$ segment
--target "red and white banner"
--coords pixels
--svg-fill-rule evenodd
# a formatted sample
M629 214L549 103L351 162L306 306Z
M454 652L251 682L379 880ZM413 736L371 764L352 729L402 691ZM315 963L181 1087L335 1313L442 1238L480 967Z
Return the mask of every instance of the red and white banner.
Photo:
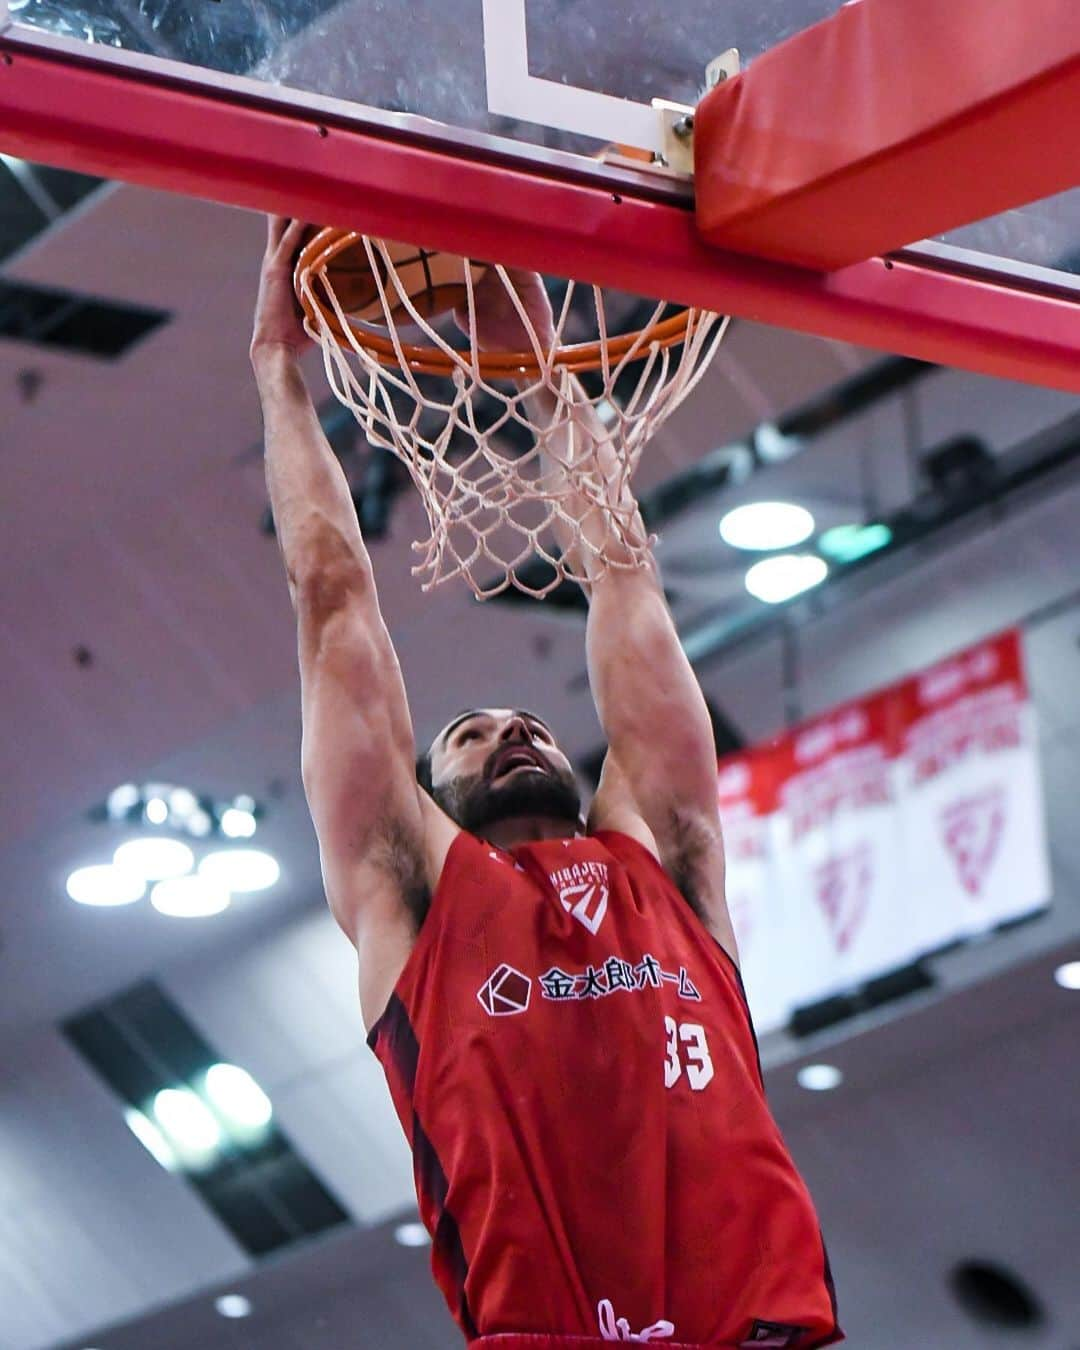
M803 724L769 744L720 761L718 787L727 856L727 892L749 999L759 1031L780 1026L794 1008L849 989L959 938L967 937L1045 905L1051 895L1034 722L1017 632L981 644L917 676Z
M909 879L913 892L925 901L919 907L924 951L958 937L976 934L1040 906L1049 899L1050 889L1034 710L1029 699L1018 635L1012 632L966 651L904 683L897 694L903 711L902 802Z
M896 764L898 746L893 705L886 694L842 707L795 730L776 746L779 773L777 835L783 884L797 910L801 973L791 993L800 1005L861 982L912 959L917 951L905 914Z
M718 794L724 841L726 897L739 949L741 973L758 1028L772 1028L783 1024L791 1013L791 988L799 970L792 964L796 952L786 941L790 920L783 910L788 898L776 872L778 855L773 838L776 820L776 787L775 762L767 747L728 757L721 763L718 779Z

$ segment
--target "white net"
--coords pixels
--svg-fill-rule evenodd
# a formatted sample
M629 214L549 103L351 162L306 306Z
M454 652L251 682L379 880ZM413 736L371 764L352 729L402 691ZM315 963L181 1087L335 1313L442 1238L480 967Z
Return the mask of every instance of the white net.
M727 318L693 309L665 321L669 307L660 302L642 331L618 338L609 337L604 295L599 288L568 285L550 329L542 335L505 268L474 265L466 261L462 274L465 301L456 312L467 346L456 346L414 305L383 242L341 231L324 231L330 246L306 250L297 271L297 288L309 333L321 346L327 378L336 397L355 414L369 442L390 452L404 464L424 503L430 534L412 545L421 557L413 569L425 590L460 575L481 600L512 586L541 599L567 578L585 583L606 566L635 567L647 560L650 542L628 485L645 445L700 381L726 330ZM352 249L364 247L383 313L384 324L359 323L344 310L329 273L344 238ZM520 321L524 350L512 354L482 351L478 337L478 308L492 304L493 272ZM592 344L563 345L572 312L580 325L582 306L577 291L591 292L590 310L597 336ZM417 347L401 337L403 325L419 329L426 345ZM587 389L578 372L591 371ZM536 558L550 564L537 574Z

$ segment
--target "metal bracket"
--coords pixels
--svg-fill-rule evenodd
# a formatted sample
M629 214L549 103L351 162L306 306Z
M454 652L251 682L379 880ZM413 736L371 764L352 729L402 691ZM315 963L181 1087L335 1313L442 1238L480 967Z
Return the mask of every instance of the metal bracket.
M664 163L680 173L692 174L694 166L693 151L694 107L654 98L651 103L658 116L662 137L662 155Z
M603 156L605 162L626 165L633 162L634 167L674 177L692 176L694 171L693 138L695 107L656 98L650 102L658 121L661 150L651 161L645 158L631 161L622 147L611 147ZM729 48L707 64L704 93L740 73L740 56L737 48Z
M733 47L728 49L710 61L706 67L706 89L711 90L724 81L740 74L741 65L739 49Z

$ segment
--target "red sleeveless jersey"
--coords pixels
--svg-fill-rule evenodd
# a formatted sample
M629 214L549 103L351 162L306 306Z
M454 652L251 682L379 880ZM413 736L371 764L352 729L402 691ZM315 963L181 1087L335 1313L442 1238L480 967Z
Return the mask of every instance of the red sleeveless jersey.
M451 847L424 923L387 1008L367 1038L385 1069L396 1108L412 1148L420 1213L433 1238L433 1273L468 1340L512 1331L720 1346L818 1347L840 1340L828 1262L812 1203L766 1104L755 1038L739 973L649 851L614 831L499 850L462 831Z

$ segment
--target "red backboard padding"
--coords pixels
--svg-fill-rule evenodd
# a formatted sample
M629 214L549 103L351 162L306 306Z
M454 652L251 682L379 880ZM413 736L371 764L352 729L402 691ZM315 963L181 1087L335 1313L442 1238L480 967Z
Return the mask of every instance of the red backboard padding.
M695 125L697 212L703 238L718 246L822 270L836 269L1080 185L1080 3L1076 0L853 0L829 19L793 37L756 60L747 72L712 91L700 105Z

